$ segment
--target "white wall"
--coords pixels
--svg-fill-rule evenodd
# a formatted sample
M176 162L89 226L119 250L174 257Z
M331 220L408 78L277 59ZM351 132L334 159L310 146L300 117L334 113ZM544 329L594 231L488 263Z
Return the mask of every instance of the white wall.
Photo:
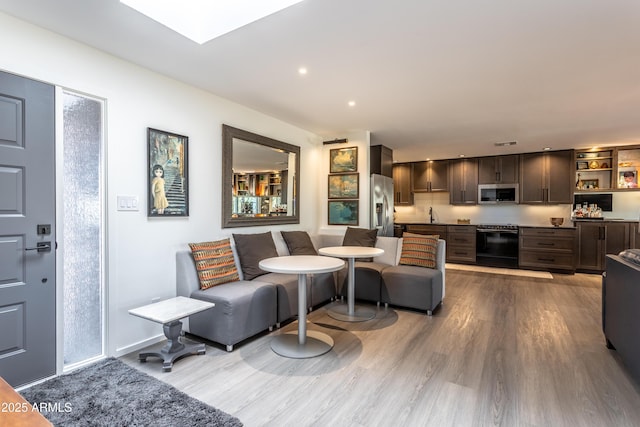
M283 141L301 146L301 225L280 226L275 229L299 229L314 231L326 220L321 216L326 207L326 184L319 186L318 176L324 174L325 154L321 137L207 93L0 13L0 37L3 41L0 59L0 70L17 74L107 99L107 132L106 136L107 170L108 319L109 342L108 354L117 355L134 350L148 340L161 335L161 327L148 321L130 316L127 310L149 302L156 297L166 298L175 296L175 251L190 242L217 238L235 233L253 233L267 231L275 227L221 229L221 127L223 123ZM148 126L189 136L190 214L189 218L146 218L147 168L146 130ZM138 195L141 206L138 212L120 212L116 210L116 195Z

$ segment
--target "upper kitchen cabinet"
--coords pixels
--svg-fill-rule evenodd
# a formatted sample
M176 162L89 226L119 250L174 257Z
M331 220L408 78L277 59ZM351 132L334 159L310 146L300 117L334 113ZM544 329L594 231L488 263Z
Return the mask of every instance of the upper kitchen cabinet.
M449 160L439 160L437 161L428 161L414 162L412 175L413 191L416 192L444 192L449 191L448 176L448 172Z
M370 147L370 174L377 174L385 176L392 177L393 159L393 150L383 145L375 145Z
M478 180L479 184L509 184L518 183L519 177L519 155L504 155L502 156L480 157L478 160Z
M459 205L464 204L477 204L478 168L478 159L458 159L450 161L449 168L450 203Z
M392 169L392 173L394 189L394 201L395 205L413 205L412 180L412 167L411 163L398 163L393 165Z
M550 151L538 153L529 153L520 155L520 178L519 182L520 192L520 203L533 204L573 204L573 185L574 157L573 150L563 150L561 151Z

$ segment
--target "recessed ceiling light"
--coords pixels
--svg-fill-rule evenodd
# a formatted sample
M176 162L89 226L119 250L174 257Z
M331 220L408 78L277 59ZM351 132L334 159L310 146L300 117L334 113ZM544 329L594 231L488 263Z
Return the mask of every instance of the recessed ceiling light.
M348 104L349 107L354 107L356 104L356 102L352 100L353 101L349 101Z
M201 44L279 11L303 0L163 0L120 0L120 2L134 9L197 43Z
M460 154L459 157L462 158L466 156L464 154Z
M300 67L298 70L299 74L304 75L306 75L308 71L307 68L303 67Z
M543 149L544 151L548 151L552 149L551 147L544 147Z

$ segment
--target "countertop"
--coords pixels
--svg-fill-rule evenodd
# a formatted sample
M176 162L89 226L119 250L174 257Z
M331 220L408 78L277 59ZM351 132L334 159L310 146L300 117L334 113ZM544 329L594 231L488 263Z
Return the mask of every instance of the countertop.
M516 224L508 224L511 225L516 225L520 227L552 228L567 228L571 229L575 228L575 223L580 222L629 222L636 223L640 222L636 219L610 218L580 218L570 219L561 226L559 227L554 227L553 225L520 223ZM432 223L426 222L396 222L396 226L415 225L449 226L474 226L481 225L476 223L464 224L441 222L436 222Z

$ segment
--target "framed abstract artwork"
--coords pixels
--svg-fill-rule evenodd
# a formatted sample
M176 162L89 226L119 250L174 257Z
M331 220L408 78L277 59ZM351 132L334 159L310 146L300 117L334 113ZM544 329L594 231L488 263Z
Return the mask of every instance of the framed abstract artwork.
M352 174L340 174L328 175L328 199L357 199L359 196L359 173L354 173Z
M188 160L188 137L152 128L148 128L147 134L148 160L147 168L148 172L148 199L147 203L148 209L147 216L155 217L189 216Z
M357 172L357 147L346 147L348 148L330 149L330 173Z
M358 219L359 215L358 208L359 203L358 200L343 200L339 201L328 201L328 225L358 225Z

